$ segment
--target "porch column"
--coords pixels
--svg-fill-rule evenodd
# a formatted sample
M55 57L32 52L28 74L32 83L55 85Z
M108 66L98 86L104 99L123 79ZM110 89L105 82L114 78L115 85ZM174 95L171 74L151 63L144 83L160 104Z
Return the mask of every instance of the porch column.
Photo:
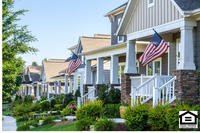
M72 93L73 81L71 77L70 78L70 86L69 93Z
M78 74L74 73L74 89L73 87L74 92L72 93L76 94L75 93L78 88L78 82L77 75Z
M86 60L85 65L86 65L85 68L85 74L84 83L85 85L89 85L92 84L91 73L92 69L91 71L91 60Z
M68 76L69 75L65 74L65 94L68 94Z
M99 84L103 84L104 82L104 67L103 58L97 58L97 79L96 84L98 85Z
M84 75L85 74L81 73L80 80L80 91L82 97L84 92L83 91L83 85L84 79Z
M126 60L125 73L131 74L135 74L137 73L136 64L136 58L135 43L136 43L135 40L129 40L127 43L127 47Z
M49 100L50 96L49 93L50 90L48 82L46 85L47 85L47 97Z
M110 75L110 83L113 84L119 84L118 81L118 65L119 59L117 55L113 55L111 56L111 60Z
M185 25L179 29L181 29L181 36L180 53L180 65L178 69L181 70L196 70L196 68L194 62L194 46L193 42L194 44L193 35L193 26L187 26Z
M54 93L57 94L57 84L55 80L54 83Z
M58 81L58 94L61 94L61 81Z
M37 83L36 96L39 101L39 84Z

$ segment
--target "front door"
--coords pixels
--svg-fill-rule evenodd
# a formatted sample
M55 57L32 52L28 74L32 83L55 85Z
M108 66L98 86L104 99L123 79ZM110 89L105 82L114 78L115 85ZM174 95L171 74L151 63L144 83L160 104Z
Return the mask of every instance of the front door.
M162 67L161 63L162 65L161 58L159 58L150 63L146 66L146 75L151 76L155 74L161 75L162 71Z
M180 38L176 39L176 69L178 69L180 65Z

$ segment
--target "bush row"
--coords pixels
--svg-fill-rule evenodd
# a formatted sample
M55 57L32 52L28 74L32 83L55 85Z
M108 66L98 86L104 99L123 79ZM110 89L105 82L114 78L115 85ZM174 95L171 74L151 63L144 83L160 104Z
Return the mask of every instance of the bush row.
M171 131L175 131L180 130L179 127L179 111L188 111L192 110L199 111L200 114L200 105L191 106L187 104L178 103L176 106L158 106L154 108L151 107L147 105L140 105L133 108L134 107L128 107L130 108L126 109L125 115L126 123L125 123L129 130L140 131L148 130L157 131L166 131L170 130Z

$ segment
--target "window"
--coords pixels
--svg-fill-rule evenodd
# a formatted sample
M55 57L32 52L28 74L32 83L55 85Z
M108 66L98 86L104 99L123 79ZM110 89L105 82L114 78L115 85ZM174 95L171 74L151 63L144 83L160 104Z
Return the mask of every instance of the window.
M148 0L148 8L154 6L154 0Z
M119 26L121 21L121 17L120 16L117 20L118 26Z
M118 36L118 43L124 42L124 36Z
M150 63L146 66L146 75L150 75L148 76L156 74L161 75L162 71L162 64L161 66L162 62L162 60L163 59L159 58L154 61Z

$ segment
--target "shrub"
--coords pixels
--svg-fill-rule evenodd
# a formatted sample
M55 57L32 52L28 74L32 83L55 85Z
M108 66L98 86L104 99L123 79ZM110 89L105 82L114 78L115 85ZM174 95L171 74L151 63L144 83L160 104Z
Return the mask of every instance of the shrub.
M63 94L59 95L55 95L54 97L57 105L58 104L62 104L63 100L65 95Z
M181 103L177 103L176 108L175 106L171 106L167 108L166 114L165 116L168 127L168 130L173 131L180 130L179 127L179 111L189 111L191 108L186 104Z
M88 129L91 124L91 122L95 122L97 119L102 117L103 115L103 103L101 101L97 100L98 101L90 102L84 106L83 106L76 111L76 117L78 124L83 124L83 126L81 126L81 130L83 130Z
M42 110L44 111L49 109L50 107L50 102L47 100L43 100L45 101L41 101L40 104Z
M167 130L167 126L165 118L166 111L165 110L166 108L162 106L157 106L157 107L150 109L148 122L150 124L151 128L151 129L155 131L156 130Z
M121 101L121 91L118 89L116 89L112 88L109 92L107 98L107 103L115 104L119 104Z
M120 117L124 119L125 118L125 114L126 110L128 107L129 106L120 106Z
M130 107L126 110L125 115L126 122L125 123L129 130L137 130L135 131L139 130L138 131L144 130L147 126L148 114L148 107L145 105L141 105L134 107L135 108Z
M28 113L33 111L33 107L32 109L33 104L18 104L14 107L13 111L13 115L16 116L21 116L25 114L29 114Z
M68 93L70 94L66 94L64 97L63 102L63 107L66 107L70 102L74 100L73 95L72 93Z
M109 86L104 84L104 85L99 86L98 95L98 99L101 100L106 104L119 104L121 101L121 91L117 89L111 88L109 91L108 87L109 89Z
M54 107L55 110L62 110L62 104L55 104Z
M108 118L120 118L120 114L119 107L120 109L120 104L105 104L104 107L104 116Z
M26 103L32 103L34 99L32 96L28 95L26 96L24 96L24 98L23 102Z
M107 99L108 91L109 86L105 84L101 85L100 84L98 91L98 99L104 102L105 103L107 103Z
M41 101L47 100L47 96L46 95L42 96L41 96L40 102Z
M54 123L55 117L56 116L47 116L49 117L45 117L43 120L45 121L43 121L43 125Z
M76 102L75 101L71 101L63 110L62 115L63 116L75 114L75 112L77 108Z
M53 108L54 108L55 104L56 104L56 100L54 98L50 100L50 107Z
M29 116L27 115L22 115L24 116L20 116L16 118L16 121L19 122L24 121L28 121L29 120Z
M15 98L13 105L14 103L14 105L23 103L23 100L21 95L16 95Z
M112 131L114 127L114 125L115 125L113 121L105 118L101 118L95 123L94 127L96 131Z
M22 124L21 124L17 127L17 131L25 131L29 130L30 126L30 123L26 122Z
M84 118L79 120L75 123L77 124L75 125L78 131L85 131L90 129L90 125L92 125L94 121L92 119L88 118Z
M77 98L81 96L80 89L77 89L75 92L74 96L74 100L77 101Z

